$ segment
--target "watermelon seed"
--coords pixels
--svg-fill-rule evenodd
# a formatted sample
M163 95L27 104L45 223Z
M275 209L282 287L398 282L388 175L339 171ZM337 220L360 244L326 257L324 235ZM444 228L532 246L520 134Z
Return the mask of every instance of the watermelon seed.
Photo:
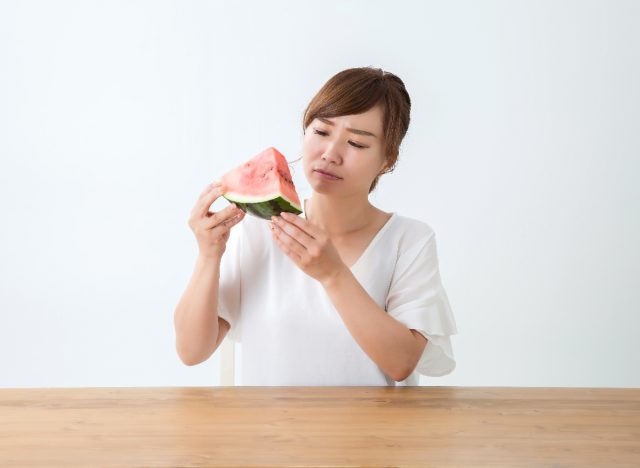
M281 178L283 178L287 183L292 184L293 184L293 181L282 171L278 171Z

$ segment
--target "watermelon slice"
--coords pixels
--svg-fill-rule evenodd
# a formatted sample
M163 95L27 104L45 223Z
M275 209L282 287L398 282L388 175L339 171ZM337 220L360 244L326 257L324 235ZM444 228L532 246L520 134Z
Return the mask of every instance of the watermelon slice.
M284 211L296 214L302 213L301 204L292 179L287 161L281 153L273 147L269 147L248 161L225 174L221 179L227 189L223 196L227 201L234 203L245 212L270 221L271 216L278 215Z

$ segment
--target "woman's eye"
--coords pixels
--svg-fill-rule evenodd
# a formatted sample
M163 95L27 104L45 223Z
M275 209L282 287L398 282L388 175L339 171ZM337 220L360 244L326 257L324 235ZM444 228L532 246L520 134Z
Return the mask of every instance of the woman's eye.
M359 149L362 149L367 147L351 141L349 141L350 144L355 147ZM319 135L322 136L327 136L327 133L323 131L316 129L314 129L314 133Z

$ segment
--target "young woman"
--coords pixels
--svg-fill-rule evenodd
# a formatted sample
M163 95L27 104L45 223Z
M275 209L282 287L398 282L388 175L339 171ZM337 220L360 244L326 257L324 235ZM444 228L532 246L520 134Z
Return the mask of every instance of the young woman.
M379 69L364 67L344 70L331 78L314 97L304 112L302 160L305 174L313 192L309 199L304 199L302 216L285 213L269 222L245 214L233 205L213 214L208 208L226 190L218 182L206 187L192 211L189 224L196 237L200 252L193 276L175 311L176 345L179 356L187 366L208 360L226 336L242 345L242 385L334 385L339 386L418 385L418 374L433 376L447 375L456 367L449 336L458 332L440 276L434 230L424 222L381 210L370 204L368 197L382 174L393 171L410 119L410 98L401 79Z

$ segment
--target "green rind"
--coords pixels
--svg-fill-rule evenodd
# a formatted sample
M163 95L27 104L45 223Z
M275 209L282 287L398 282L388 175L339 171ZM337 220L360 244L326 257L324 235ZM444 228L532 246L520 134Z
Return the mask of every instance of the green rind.
M235 203L239 203L254 204L262 202L267 202L276 199L278 196L292 207L301 211L301 207L295 204L283 194L281 193L278 195L275 191L271 194L259 196L252 196L234 192L228 191L222 195L227 199Z
M244 197L235 196L235 194L224 194L223 197L232 203L234 203L245 212L266 220L270 220L272 216L277 216L282 212L289 212L297 215L303 212L283 197L281 196L260 201L245 201Z

